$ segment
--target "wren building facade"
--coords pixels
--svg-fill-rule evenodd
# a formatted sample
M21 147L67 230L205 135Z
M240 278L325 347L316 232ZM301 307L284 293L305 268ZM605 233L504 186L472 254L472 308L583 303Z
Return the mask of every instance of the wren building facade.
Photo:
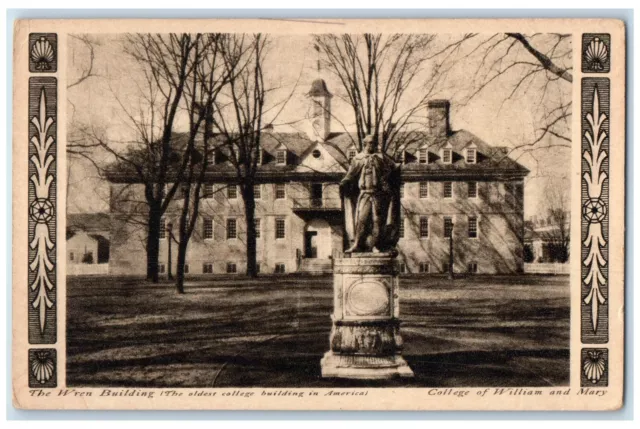
M506 148L491 146L468 131L450 129L450 103L445 100L429 101L425 131L398 131L393 145L386 150L402 167L401 211L402 215L401 237L398 246L401 271L409 273L447 273L452 249L455 273L516 273L522 271L524 230L523 207L523 181L529 171L509 157ZM323 80L317 79L307 94L309 109L306 133L280 133L268 128L263 132L255 190L256 203L257 259L260 273L331 272L331 260L343 251L343 217L338 185L356 152L355 134L331 132L331 94ZM235 173L224 152L212 153L195 230L188 247L186 275L206 275L242 273L246 270L245 226L242 196L234 181ZM144 275L146 271L145 245L146 229L141 221L135 222L132 210L144 214L143 197L144 188L132 175L111 173L111 238L110 273ZM179 196L169 206L162 221L163 229L160 238L160 272L167 272L169 261L170 225L177 225L181 200ZM175 242L171 265L175 273L176 249Z

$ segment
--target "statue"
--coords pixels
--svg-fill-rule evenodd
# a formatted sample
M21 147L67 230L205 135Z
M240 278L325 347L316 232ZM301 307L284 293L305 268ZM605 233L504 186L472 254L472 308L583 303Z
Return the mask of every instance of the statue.
M395 252L395 247L399 239L400 205L400 168L391 158L378 150L377 140L372 135L367 135L363 141L363 150L354 157L346 174L340 184L340 192L344 207L345 223L345 232L350 246L344 253L367 252Z
M370 135L363 140L363 150L353 158L349 170L339 185L345 216L345 252L348 256L336 258L333 262L334 306L330 339L330 349L321 360L321 377L335 377L355 379L386 379L398 377L414 377L413 372L401 354L403 341L400 333L399 276L396 247L400 230L400 167L389 157L378 150L377 141Z

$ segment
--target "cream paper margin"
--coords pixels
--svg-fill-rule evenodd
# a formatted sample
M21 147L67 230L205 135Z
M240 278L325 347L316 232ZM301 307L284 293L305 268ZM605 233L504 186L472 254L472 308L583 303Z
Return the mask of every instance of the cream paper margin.
M14 27L13 162L13 342L12 351L13 405L23 409L120 409L175 410L215 409L224 410L576 410L612 410L621 408L623 401L624 347L624 328L625 110L625 30L623 21L607 19L508 19L483 20L461 19L417 20L413 19L339 20L138 20L106 20L17 20ZM544 392L543 396L492 396L493 388L455 388L454 391L467 391L466 396L432 395L444 388L388 388L342 389L351 392L367 392L367 396L324 396L330 389L286 389L306 392L316 392L319 396L289 397L262 397L259 392L282 390L259 388L225 389L173 389L183 392L182 397L160 396L160 392L172 389L139 389L145 391L155 391L154 399L131 397L99 397L102 388L75 389L84 392L92 392L94 396L55 396L65 385L66 352L66 291L65 258L57 258L58 341L55 346L58 354L57 372L58 386L46 397L31 396L28 384L28 349L39 346L28 344L27 325L28 256L27 251L27 222L28 204L27 191L28 117L28 35L33 32L55 32L58 36L58 72L51 75L58 77L58 154L57 253L65 255L65 241L59 239L66 229L66 176L66 127L66 50L68 33L175 32L263 32L286 34L337 32L367 32L373 29L377 32L427 32L431 33L482 32L518 32L525 33L548 32L571 33L573 37L573 103L571 180L571 263L570 396L549 396L550 390L566 390L567 387L535 388ZM581 347L580 331L581 281L580 271L581 179L581 78L588 75L581 72L581 33L611 33L611 72L596 76L611 78L610 152L609 246L609 343L596 346L609 348L609 385L604 396L580 395ZM215 398L187 396L197 390L218 391ZM235 390L255 393L250 399L222 395Z

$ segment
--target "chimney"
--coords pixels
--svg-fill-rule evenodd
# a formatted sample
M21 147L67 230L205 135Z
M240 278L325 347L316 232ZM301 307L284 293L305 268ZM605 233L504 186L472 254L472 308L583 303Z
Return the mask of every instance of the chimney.
M443 138L449 135L451 130L450 127L449 115L450 109L450 102L447 100L432 100L428 102L428 125L430 134L434 137L439 138Z

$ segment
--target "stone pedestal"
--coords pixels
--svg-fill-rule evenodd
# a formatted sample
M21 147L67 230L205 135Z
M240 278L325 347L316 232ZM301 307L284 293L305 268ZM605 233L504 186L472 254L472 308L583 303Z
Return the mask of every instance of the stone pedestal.
M333 323L330 339L330 348L321 361L322 376L363 379L386 379L394 377L413 377L413 373L401 355L402 339L399 333L399 306L398 293L399 281L395 255L390 253L355 253L349 258L337 258L334 263L334 311L332 317Z

